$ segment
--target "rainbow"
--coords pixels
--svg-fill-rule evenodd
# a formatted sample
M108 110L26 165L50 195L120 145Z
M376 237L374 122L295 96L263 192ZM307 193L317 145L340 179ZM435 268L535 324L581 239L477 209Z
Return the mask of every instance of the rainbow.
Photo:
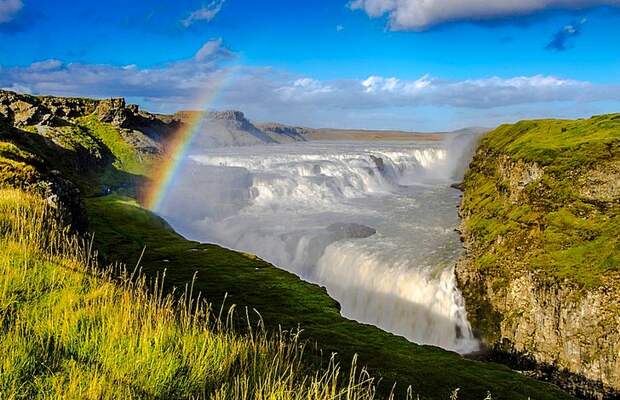
M206 93L197 103L200 111L191 111L178 130L171 135L164 147L165 148L164 155L152 173L150 182L144 189L141 198L142 205L146 208L152 211L158 211L167 192L186 155L193 138L195 134L201 130L202 124L209 104L213 101L219 90L213 89Z

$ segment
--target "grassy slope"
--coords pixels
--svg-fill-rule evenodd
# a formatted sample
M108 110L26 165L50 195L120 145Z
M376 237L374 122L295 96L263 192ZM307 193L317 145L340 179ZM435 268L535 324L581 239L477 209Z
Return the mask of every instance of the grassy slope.
M118 130L109 124L99 122L95 116L91 115L77 119L77 123L85 128L95 137L100 140L111 151L115 158L113 166L122 171L135 175L146 175L151 167L152 161L152 157L143 156L137 153L133 147L125 141Z
M543 277L552 281L567 280L585 288L600 285L603 280L614 279L620 274L620 206L617 201L604 201L588 198L579 190L592 184L582 181L595 169L611 176L614 165L620 162L620 113L573 121L551 120L525 121L512 125L504 125L486 135L466 177L462 212L468 217L466 230L474 236L479 256L475 262L478 269L491 271L501 276L523 269L535 270ZM508 155L513 162L520 160L540 165L545 171L541 180L526 186L519 202L511 201L508 184L498 173L496 162L500 155ZM501 270L500 265L511 265L511 271Z
M273 329L280 325L289 329L300 325L304 331L304 337L318 343L325 353L337 352L341 355L343 365L347 365L355 352L359 354L361 364L366 365L374 375L383 377L384 388L397 381L401 390L411 383L415 391L429 398L446 398L452 389L460 388L462 398L483 398L489 390L498 399L558 399L570 397L554 387L525 378L502 366L466 360L455 354L428 346L419 346L370 326L357 323L341 317L336 303L319 287L302 282L295 276L262 261L213 245L201 244L184 239L175 233L159 218L138 206L131 199L110 196L88 200L87 205L99 248L112 259L135 263L143 247L146 251L141 263L145 272L150 275L166 270L166 281L169 286L184 287L197 271L195 289L207 294L210 300L223 299L228 292L228 303L259 310L268 328Z
M34 182L39 178L39 174L36 168L33 164L36 160L36 156L10 142L4 141L0 139L0 186L21 186L28 182Z
M0 190L0 354L0 399L23 399L182 398L302 400L333 398L371 400L373 393L372 383L363 373L355 377L347 387L338 376L339 368L333 364L318 374L306 369L301 361L302 349L295 333L284 333L271 338L259 329L251 335L240 335L213 317L205 303L191 304L187 300L177 303L171 298L152 293L142 279L103 270L97 266L88 248L64 234L55 222L53 212L42 198L17 190Z

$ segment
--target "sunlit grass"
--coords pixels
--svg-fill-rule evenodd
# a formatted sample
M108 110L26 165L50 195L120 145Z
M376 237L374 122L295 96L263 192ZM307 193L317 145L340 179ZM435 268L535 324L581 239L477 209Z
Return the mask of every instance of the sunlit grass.
M98 121L94 115L80 118L77 120L79 124L87 129L90 134L102 141L112 153L115 157L114 166L120 170L133 174L140 175L147 175L151 168L153 160L151 156L140 154L133 146L123 139L121 132L111 125Z
M205 300L188 292L183 296L163 295L160 279L149 283L136 272L117 267L103 270L97 266L96 256L89 242L68 234L56 224L53 212L40 197L15 190L1 190L0 196L0 355L0 398L195 398L240 399L370 399L374 397L373 381L363 369L343 378L334 359L322 370L309 370L302 362L304 347L295 331L267 335L260 326L252 327L243 335L236 333L229 316L216 315Z

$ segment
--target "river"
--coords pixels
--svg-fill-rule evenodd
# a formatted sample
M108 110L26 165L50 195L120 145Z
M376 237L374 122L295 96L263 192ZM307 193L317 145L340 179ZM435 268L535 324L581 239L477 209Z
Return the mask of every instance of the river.
M185 161L159 211L178 232L190 238L252 253L309 281L326 287L329 294L341 304L343 315L361 322L372 324L417 343L434 345L465 354L479 348L467 319L463 299L456 285L453 265L463 249L457 232L459 192L449 185L461 179L474 138L466 135L448 136L442 141L372 142L302 142L293 144L201 149L194 149Z

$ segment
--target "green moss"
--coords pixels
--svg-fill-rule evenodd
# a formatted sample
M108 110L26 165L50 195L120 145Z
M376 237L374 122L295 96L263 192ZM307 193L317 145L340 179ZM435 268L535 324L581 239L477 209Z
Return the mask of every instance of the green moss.
M521 159L550 167L550 172L565 172L575 168L587 167L602 159L609 159L613 154L611 147L615 147L616 152L620 143L620 114L609 114L582 120L549 120L523 121L513 125L503 125L486 135L481 144L487 148L500 150L515 159Z
M514 272L526 269L532 270L553 281L567 280L587 289L600 284L603 276L620 273L620 206L618 201L599 201L586 198L580 193L581 179L594 168L605 171L606 165L620 161L620 114L593 117L589 119L572 121L551 120L525 121L510 125L503 125L485 136L466 176L462 209L466 219L466 229L474 239L477 257L475 264L478 268L488 270L495 262L495 269L508 267ZM543 167L544 171L542 178L525 186L516 199L507 177L501 175L498 167L500 156L508 156L513 164L520 160ZM494 257L486 256L491 251Z

